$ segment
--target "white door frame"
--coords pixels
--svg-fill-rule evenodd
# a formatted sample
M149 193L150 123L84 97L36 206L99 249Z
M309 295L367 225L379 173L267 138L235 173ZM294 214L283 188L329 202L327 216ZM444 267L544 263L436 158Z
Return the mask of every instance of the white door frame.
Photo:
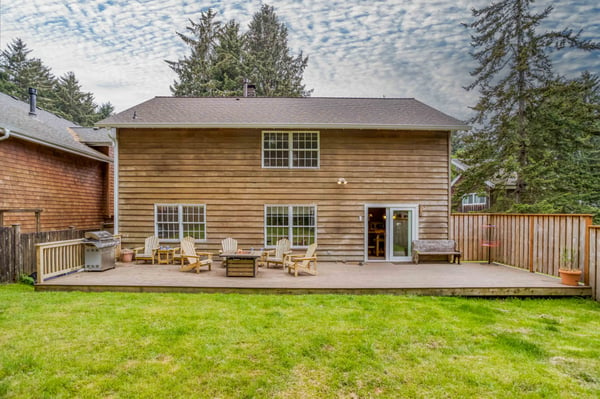
M391 249L393 249L392 234L389 233L392 231L392 210L401 211L412 211L411 232L411 240L419 240L419 204L383 203L366 203L364 207L364 262L385 262L396 261L400 262L405 261L410 261L411 257L391 257L393 253ZM368 253L368 225L369 221L368 212L369 208L386 208L386 258L383 260L369 260Z

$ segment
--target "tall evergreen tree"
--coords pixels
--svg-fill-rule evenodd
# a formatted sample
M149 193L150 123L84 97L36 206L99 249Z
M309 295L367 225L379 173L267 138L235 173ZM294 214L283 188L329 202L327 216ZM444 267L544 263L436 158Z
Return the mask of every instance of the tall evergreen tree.
M293 97L306 96L310 94L302 83L303 74L308 62L308 57L304 57L302 52L294 57L289 50L287 39L288 33L287 28L278 18L273 7L265 4L261 6L260 11L255 14L250 24L245 47L248 66L250 70L250 80L256 84L257 95L268 96L284 96Z
M3 90L8 90L4 92L24 101L28 101L28 88L33 87L37 89L38 93L38 106L48 109L53 107L53 90L56 79L51 72L50 68L46 67L39 58L30 58L29 55L32 52L21 39L17 38L10 43L7 48L0 53L0 78L3 82L1 85Z
M513 200L517 203L531 203L540 200L539 193L540 187L544 187L544 178L539 172L543 165L544 154L552 149L547 138L550 133L543 125L543 121L533 114L545 97L543 93L556 81L550 58L550 52L568 47L590 50L600 48L597 44L580 38L580 32L575 34L569 29L539 33L540 23L549 16L553 9L551 5L537 14L531 11L532 0L503 0L481 9L472 11L476 20L467 26L475 32L472 36L473 57L480 65L471 72L475 79L466 89L478 89L481 96L474 109L476 114L472 121L475 125L473 131L464 137L464 151L461 155L473 167L463 175L462 192L477 189L486 179L500 183L511 178L516 179L516 188Z
M219 35L221 34L221 23L215 20L217 13L210 8L207 12L202 12L198 23L190 20L190 26L186 27L188 35L177 32L177 34L191 50L191 54L177 61L166 61L170 68L177 73L179 80L174 82L170 88L173 95L178 96L208 96L213 95L215 83L211 80L212 71L214 64Z
M73 72L68 72L59 78L56 85L55 94L55 101L54 112L59 116L83 126L91 126L97 121L96 106L92 93L82 91L78 80Z
M190 48L190 55L176 61L166 61L178 78L170 88L174 96L226 96L241 95L243 79L248 79L256 85L256 94L260 96L305 96L310 94L302 82L304 70L309 59L301 54L292 56L287 43L287 28L280 22L272 7L264 5L254 16L247 33L240 33L239 24L233 20L224 25L216 20L216 13L211 10L202 13L198 22L190 21L191 25L186 27L188 34L176 33Z

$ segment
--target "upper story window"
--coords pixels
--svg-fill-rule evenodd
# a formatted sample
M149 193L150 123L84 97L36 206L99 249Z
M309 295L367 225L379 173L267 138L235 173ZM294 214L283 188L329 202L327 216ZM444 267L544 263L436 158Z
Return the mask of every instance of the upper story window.
M487 200L486 196L481 196L475 193L471 193L465 195L462 200L462 205L485 205Z
M155 204L155 232L160 241L179 241L189 235L197 240L206 240L206 226L205 205L191 204Z
M309 131L293 131L289 132L273 131L264 131L262 137L263 168L319 168L319 132Z

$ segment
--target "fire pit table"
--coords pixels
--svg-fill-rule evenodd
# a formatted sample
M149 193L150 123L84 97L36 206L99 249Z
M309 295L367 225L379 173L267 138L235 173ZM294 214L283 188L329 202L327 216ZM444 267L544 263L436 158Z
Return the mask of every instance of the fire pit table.
M256 277L257 269L258 269L257 260L263 256L262 252L258 251L251 251L253 252L223 253L220 256L227 259L226 274L227 277Z

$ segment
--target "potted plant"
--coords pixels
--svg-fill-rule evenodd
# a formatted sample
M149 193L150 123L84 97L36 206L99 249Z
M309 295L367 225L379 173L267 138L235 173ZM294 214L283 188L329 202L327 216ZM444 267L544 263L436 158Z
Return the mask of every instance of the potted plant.
M122 262L132 262L133 255L133 251L127 248L122 250L121 255Z
M569 250L565 248L561 254L559 272L561 279L562 284L573 286L578 286L581 274L582 273L578 266L575 264L573 250Z

